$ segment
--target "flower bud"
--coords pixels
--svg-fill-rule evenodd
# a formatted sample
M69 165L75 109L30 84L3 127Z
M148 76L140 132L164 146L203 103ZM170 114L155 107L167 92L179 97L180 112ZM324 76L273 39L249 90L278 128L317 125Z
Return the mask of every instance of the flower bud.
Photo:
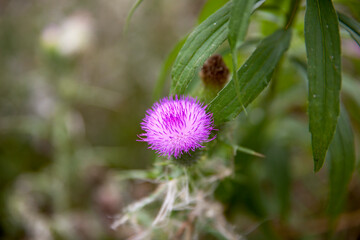
M207 87L208 87L216 89L221 90L227 82L227 81L229 77L229 70L226 65L221 55L213 55L205 62L200 72L200 76L206 88Z

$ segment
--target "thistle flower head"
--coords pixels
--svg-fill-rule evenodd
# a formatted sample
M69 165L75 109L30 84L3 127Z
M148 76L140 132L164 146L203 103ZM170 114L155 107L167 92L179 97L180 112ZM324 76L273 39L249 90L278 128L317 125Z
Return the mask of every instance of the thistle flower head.
M147 142L150 145L149 148L154 150L159 154L163 156L173 157L177 158L184 153L188 153L198 148L203 148L203 143L213 140L214 138L209 139L211 132L214 128L212 113L206 112L206 106L194 98L181 96L182 97L175 96L175 98L170 97L166 97L154 104L152 108L148 110L146 115L141 124L141 128L146 132L139 135L141 141Z

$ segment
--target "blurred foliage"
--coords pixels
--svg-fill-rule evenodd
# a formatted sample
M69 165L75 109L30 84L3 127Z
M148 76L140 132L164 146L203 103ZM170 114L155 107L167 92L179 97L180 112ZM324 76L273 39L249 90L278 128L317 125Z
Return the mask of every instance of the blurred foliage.
M142 196L153 188L151 184L119 184L113 174L119 170L148 168L151 163L151 153L136 141L144 111L151 103L153 86L161 63L172 46L196 21L196 16L203 2L184 1L176 4L159 1L144 3L135 13L129 25L131 31L123 35L126 18L133 2L120 0L109 2L87 1L68 1L54 2L38 1L26 2L16 1L0 1L0 87L1 91L0 102L0 239L122 239L130 234L132 230L112 231L109 226L125 204Z
M211 26L218 8L230 6L228 1L169 1L161 0L139 1L122 0L108 1L35 1L5 0L0 3L0 239L151 239L358 239L360 235L359 135L360 131L360 48L353 39L357 39L360 7L356 0L335 0L335 9L342 14L341 43L342 79L341 100L349 116L342 116L324 166L318 173L314 174L308 115L308 84L304 29L305 1L267 0L252 13L247 34L235 51L225 40L228 36L226 26L219 32L217 27L196 32L210 39L217 30L216 42L188 42L198 36L188 35L193 27L201 23ZM192 62L187 61L190 79L172 71L175 81L179 81L178 75L188 82L181 87L181 91L196 95L201 87L198 71L204 61L214 53L221 54L230 70L234 73L234 67L239 68L238 74L249 72L244 65L257 47L268 40L258 43L283 27L292 29L290 46L284 55L285 47L276 52L276 62L265 54L255 62L268 59L271 66L265 71L268 80L261 90L252 87L244 96L252 95L245 112L227 123L218 126L217 139L209 143L194 167L183 168L169 160L156 157L143 143L136 142L141 120L152 101L169 92L171 67L183 60L175 60L182 47L189 51L200 49L195 59L192 52L187 52ZM337 149L335 144L351 135L355 138L355 157L345 145ZM356 157L356 169L350 179L348 172L352 173L351 159ZM127 32L123 32L131 6L136 6L128 19ZM350 159L345 167L338 160L342 157ZM228 18L229 7L223 18L225 25ZM165 206L167 200L173 200L173 206ZM250 66L253 74L257 74L256 66ZM237 114L244 109L237 106Z

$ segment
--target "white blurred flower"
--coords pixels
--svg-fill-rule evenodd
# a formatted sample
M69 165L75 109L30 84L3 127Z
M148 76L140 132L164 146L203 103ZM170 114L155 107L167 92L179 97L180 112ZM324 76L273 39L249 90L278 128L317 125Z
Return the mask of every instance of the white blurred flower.
M59 24L53 24L49 25L43 30L41 38L41 42L44 48L54 50L62 55L67 56L72 56L83 52L87 50L91 45L93 41L94 35L94 31L93 22L91 18L88 14L84 13L77 13L65 19Z

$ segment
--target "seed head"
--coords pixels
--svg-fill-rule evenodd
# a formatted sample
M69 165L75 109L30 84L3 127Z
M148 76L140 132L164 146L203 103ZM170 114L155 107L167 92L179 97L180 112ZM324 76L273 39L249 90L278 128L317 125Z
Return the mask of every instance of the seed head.
M181 96L182 97L175 96L175 98L171 97L166 97L155 103L146 113L147 113L141 124L141 128L146 132L139 135L141 141L147 142L149 144L149 148L155 150L159 155L178 158L180 156L184 153L188 153L198 148L202 148L204 142L208 142L214 139L215 137L209 139L212 130L215 130L212 113L206 112L206 106L194 98Z

